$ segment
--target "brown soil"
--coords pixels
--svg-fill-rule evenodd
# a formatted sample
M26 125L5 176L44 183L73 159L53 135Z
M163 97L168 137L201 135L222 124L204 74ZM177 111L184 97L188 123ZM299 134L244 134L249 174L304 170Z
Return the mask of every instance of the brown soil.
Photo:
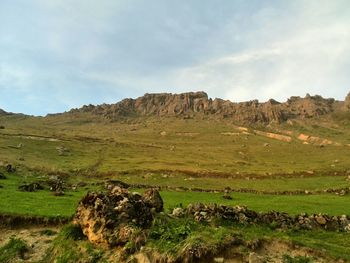
M50 245L52 241L56 236L60 229L56 227L34 226L31 227L21 227L13 229L0 228L0 247L4 245L9 241L11 237L15 237L24 240L30 249L28 253L25 256L25 260L18 259L16 262L37 262L42 259ZM41 232L48 230L54 231L54 235L47 235Z

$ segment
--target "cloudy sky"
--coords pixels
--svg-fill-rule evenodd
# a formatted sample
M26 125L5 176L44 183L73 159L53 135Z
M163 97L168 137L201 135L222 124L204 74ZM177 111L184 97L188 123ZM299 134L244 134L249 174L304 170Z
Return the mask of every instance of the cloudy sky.
M63 111L86 104L113 103L127 97L136 97L153 92L170 92L174 93L203 90L213 98L218 97L235 101L243 101L256 98L262 101L272 98L282 101L293 95L303 96L307 93L343 99L350 89L350 0L284 0L175 0L0 0L0 108L8 111L39 115Z

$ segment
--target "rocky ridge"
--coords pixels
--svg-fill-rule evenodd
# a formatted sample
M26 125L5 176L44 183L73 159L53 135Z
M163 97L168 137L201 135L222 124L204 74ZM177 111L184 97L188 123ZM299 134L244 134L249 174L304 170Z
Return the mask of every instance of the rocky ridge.
M4 115L8 115L9 114L5 111L1 109L0 110L0 116Z
M92 105L86 105L79 109L72 109L68 113L90 113L114 121L124 117L143 116L180 116L184 118L190 118L196 115L208 115L223 118L228 118L241 123L266 123L275 122L280 123L292 119L298 118L302 119L316 117L330 113L337 109L339 105L344 105L343 110L350 110L350 92L344 102L337 101L333 99L326 99L318 95L312 96L308 94L303 98L299 97L292 97L283 103L278 102L272 99L266 102L260 104L258 100L236 103L218 98L212 99L204 92L190 92L179 94L164 93L154 94L147 94L136 99L125 99L115 104L104 104L96 106Z

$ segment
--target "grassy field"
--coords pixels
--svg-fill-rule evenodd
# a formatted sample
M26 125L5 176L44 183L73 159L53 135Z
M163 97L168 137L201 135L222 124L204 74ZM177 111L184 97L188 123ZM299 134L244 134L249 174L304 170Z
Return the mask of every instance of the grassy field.
M336 172L348 170L350 166L349 153L350 133L345 124L336 129L326 121L324 126L300 125L285 127L278 127L278 130L288 130L293 133L293 141L289 143L254 134L251 128L250 134L239 133L236 125L227 121L192 119L188 120L168 118L160 119L151 118L142 120L137 119L115 123L108 123L86 119L83 123L82 118L70 118L59 116L47 118L17 117L1 117L0 122L6 128L0 131L0 159L4 162L16 162L32 168L60 171L88 170L96 172L113 173L122 171L143 170L176 170L202 172L255 175L298 173L309 171L324 175L332 175ZM305 145L296 138L300 132L323 137L343 145L321 147L317 145ZM56 147L64 147L68 150L63 155L59 155ZM277 128L257 127L255 129L275 131ZM229 132L240 135L223 135ZM20 143L22 147L16 148Z
M190 203L204 202L205 203L214 203L230 205L244 205L256 211L268 211L273 210L287 212L291 214L305 213L324 213L332 215L350 214L350 208L348 204L350 200L350 195L340 196L333 194L301 195L273 195L261 194L239 193L232 193L233 200L227 200L223 198L223 193L189 192L165 191L161 191L161 195L164 200L166 209L170 209L179 205L187 206ZM44 181L46 177L42 175L31 175L23 177L19 171L15 174L6 174L7 179L0 181L3 188L0 188L0 213L19 214L43 216L54 217L58 216L69 217L73 215L80 199L90 190L103 190L102 186L91 185L99 181L92 179L76 178L68 180L72 183L82 181L89 182L88 186L80 188L74 191L70 189L67 190L64 196L55 196L50 192L48 188L34 192L22 192L18 190L18 186L24 183ZM257 180L264 184L259 187L262 189L266 180ZM135 191L144 191L141 189L135 189Z
M308 120L288 124L250 127L247 132L241 132L237 124L232 123L228 120L217 120L206 118L183 119L169 118L158 119L154 118L121 120L120 122L110 123L88 115L73 115L68 118L64 116L54 116L46 118L15 116L0 117L0 124L6 127L0 131L0 171L8 178L0 181L0 213L50 217L72 217L79 201L88 191L102 190L103 182L108 179L117 179L130 184L169 187L174 190L162 190L161 195L165 203L165 210L169 211L176 206L199 202L232 205L244 205L253 210L262 211L275 210L292 214L307 213L324 213L332 215L350 214L350 195L340 195L323 193L325 189L350 187L350 183L347 179L350 174L350 122L348 116L334 116L330 119ZM279 238L324 251L335 257L344 257L348 259L350 243L348 235L341 233L315 231L307 232L277 232L265 227L229 226L225 231L229 233L238 232L246 239L263 238ZM34 192L20 192L17 187L24 183L44 181L54 175L63 175L69 185L84 181L88 185L74 190L68 188L63 196L56 196L47 188ZM228 187L234 190L247 189L265 192L264 194L231 192L232 200L223 199L223 192L179 191L183 188L191 188L217 190L221 191ZM311 135L330 140L335 143L322 147L317 144L305 144L297 138L300 133ZM291 135L292 142L285 142L254 134L255 130ZM285 195L265 193L283 191L315 191L319 193L309 195L301 194ZM4 166L9 163L13 164L18 170L14 173L6 173ZM69 246L78 248L67 241L65 248L79 259L79 252L69 250ZM92 254L99 251L84 243ZM202 231L213 231L218 228L208 229ZM132 189L141 192L145 189ZM194 236L199 234L195 231Z

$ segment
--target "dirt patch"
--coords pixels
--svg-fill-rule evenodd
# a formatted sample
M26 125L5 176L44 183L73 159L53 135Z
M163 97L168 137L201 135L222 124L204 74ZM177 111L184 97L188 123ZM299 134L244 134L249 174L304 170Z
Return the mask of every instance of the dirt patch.
M0 228L0 246L4 245L9 241L11 237L15 237L23 240L29 246L29 251L26 255L26 262L37 262L42 259L50 245L52 241L56 236L60 229L56 227L41 227L35 226L33 227L20 228L14 229L10 229Z
M298 246L290 242L283 241L279 240L274 240L268 241L261 242L260 246L256 249L250 249L248 253L243 254L241 248L236 246L228 249L221 254L215 256L211 262L240 263L245 262L266 262L281 263L286 262L285 259L286 257L293 258L299 258L310 259L310 262L326 263L333 262L339 262L321 253L323 252L318 251L305 247Z
M254 130L255 134L269 138L279 140L279 141L290 142L292 141L292 138L289 136L273 133L268 132L264 132L256 130Z

